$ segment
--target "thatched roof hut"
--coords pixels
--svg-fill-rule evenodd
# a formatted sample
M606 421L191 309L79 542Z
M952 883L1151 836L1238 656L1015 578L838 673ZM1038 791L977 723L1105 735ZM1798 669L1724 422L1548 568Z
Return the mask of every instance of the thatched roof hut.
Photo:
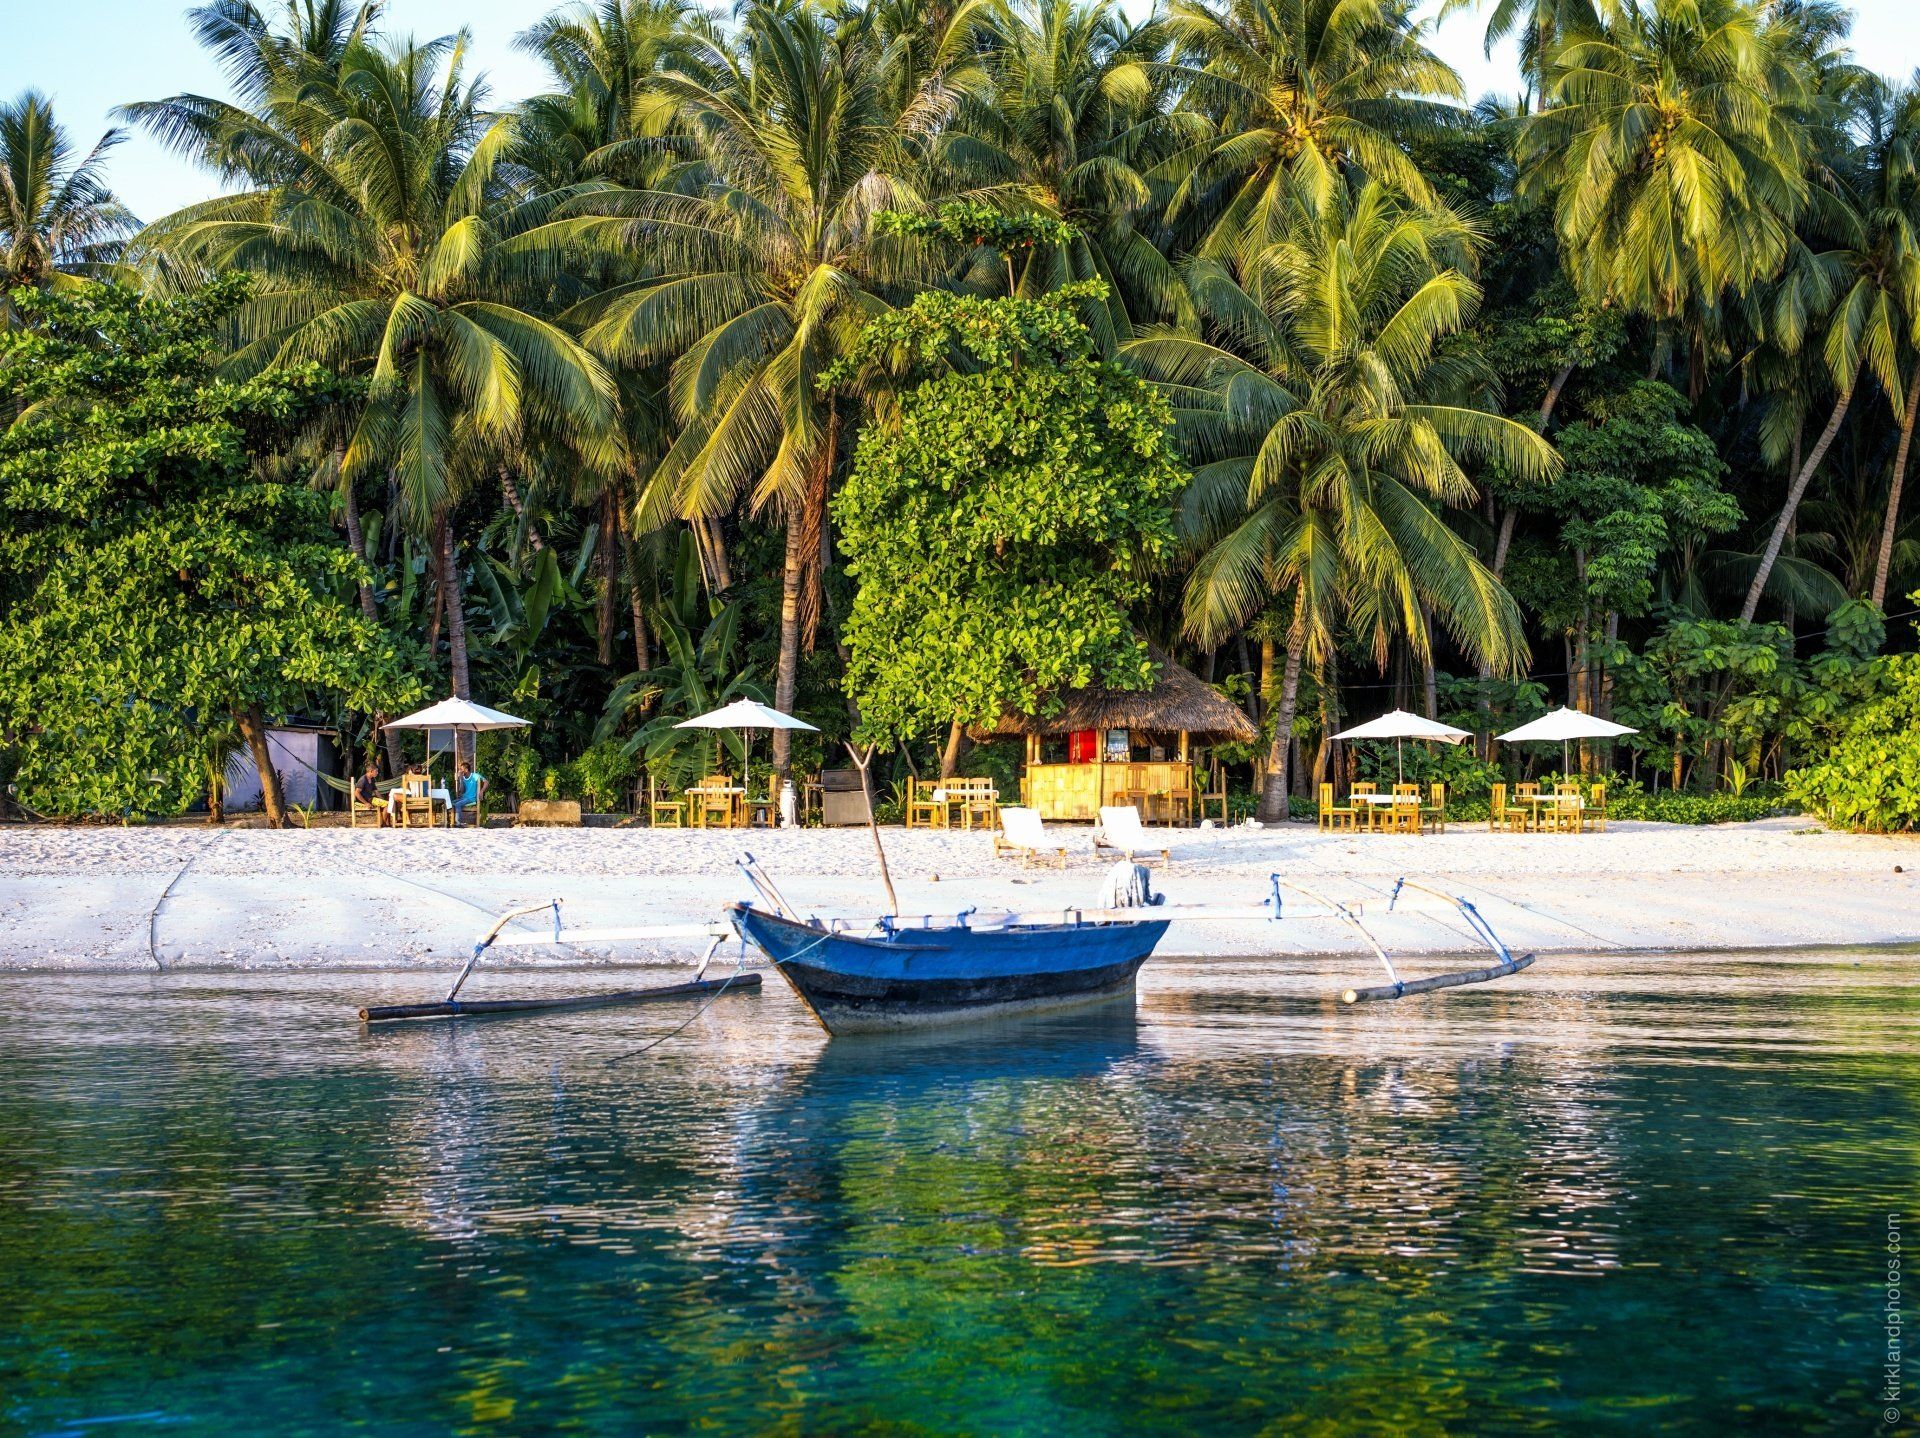
M978 740L1017 736L1044 737L1084 730L1128 729L1158 733L1184 733L1205 742L1252 742L1260 732L1244 711L1151 644L1148 651L1160 674L1154 686L1144 690L1115 690L1094 686L1068 691L1059 712L1049 717L1008 711L992 728L975 728L972 736Z

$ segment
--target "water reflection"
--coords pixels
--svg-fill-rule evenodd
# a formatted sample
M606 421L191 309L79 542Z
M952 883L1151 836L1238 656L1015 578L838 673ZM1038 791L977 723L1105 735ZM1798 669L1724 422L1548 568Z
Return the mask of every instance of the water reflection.
M37 978L0 981L0 1279L13 1320L0 1328L0 1425L40 1431L111 1417L131 1427L329 1429L347 1421L503 1428L865 1428L913 1419L930 1431L1037 1432L1252 1426L1508 1431L1600 1426L1817 1430L1876 1411L1859 1313L1883 1210L1920 1197L1913 960L1842 955L1764 961L1557 961L1522 984L1350 1014L1330 1006L1323 971L1194 962L1150 966L1139 1004L942 1036L825 1042L784 992L716 1005L667 1046L611 1064L687 1016L639 1010L363 1034L343 1020L368 983L306 974L245 980ZM579 982L564 975L514 979L521 990ZM419 979L381 981L398 998Z

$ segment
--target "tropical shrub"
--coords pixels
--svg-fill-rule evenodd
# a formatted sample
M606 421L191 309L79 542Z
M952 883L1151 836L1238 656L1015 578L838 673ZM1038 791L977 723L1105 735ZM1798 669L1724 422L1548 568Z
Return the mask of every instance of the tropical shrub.
M1817 761L1787 775L1788 791L1808 810L1841 827L1879 832L1920 830L1920 655L1904 654L1879 660L1877 677L1885 689L1881 696L1852 710L1839 720L1834 736Z

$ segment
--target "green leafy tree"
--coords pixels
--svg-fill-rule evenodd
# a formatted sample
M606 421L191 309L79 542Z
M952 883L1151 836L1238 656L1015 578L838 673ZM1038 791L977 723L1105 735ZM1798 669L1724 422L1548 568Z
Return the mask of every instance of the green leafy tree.
M862 741L900 745L948 723L988 725L1006 711L1050 712L1063 689L1091 684L1144 689L1152 680L1151 661L1131 622L1129 609L1147 595L1147 572L1172 552L1173 501L1186 479L1170 440L1171 411L1151 387L1125 369L1093 358L1093 336L1071 313L1083 296L1071 287L1043 302L923 295L911 307L872 322L836 378L849 379L862 367L885 370L904 387L887 420L867 428L833 511L858 589L847 627L849 688L859 704Z
M0 728L18 752L17 783L33 808L60 815L179 811L205 790L205 735L236 723L260 767L271 822L283 817L264 732L268 716L328 702L366 711L415 698L417 691L380 632L349 601L360 567L330 536L325 499L303 486L264 480L256 462L296 438L301 421L332 397L330 381L314 366L267 371L239 383L215 380L213 335L247 297L244 283L224 280L185 300L144 299L110 286L70 294L15 292L29 325L0 343L0 394L23 410L0 440Z

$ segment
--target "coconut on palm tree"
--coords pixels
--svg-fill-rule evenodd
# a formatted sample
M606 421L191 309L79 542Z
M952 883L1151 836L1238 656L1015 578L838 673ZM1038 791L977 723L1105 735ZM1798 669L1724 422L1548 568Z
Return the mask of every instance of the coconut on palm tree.
M1806 138L1795 109L1805 98L1803 72L1783 54L1784 38L1757 8L1738 0L1618 0L1593 21L1571 30L1546 70L1547 109L1522 124L1516 144L1523 193L1550 195L1569 273L1589 301L1616 303L1666 326L1717 308L1726 292L1740 293L1777 272L1786 259L1795 219L1806 201Z
M1517 669L1526 654L1518 607L1441 511L1475 498L1469 463L1495 462L1520 479L1548 480L1561 465L1552 447L1529 426L1454 400L1469 379L1446 343L1472 321L1480 292L1462 267L1475 238L1467 223L1443 208L1410 204L1375 182L1322 204L1296 193L1281 238L1192 265L1188 280L1207 329L1203 336L1158 333L1122 348L1122 356L1165 384L1175 405L1180 437L1195 466L1184 519L1199 556L1184 595L1188 635L1209 646L1277 605L1287 652L1260 809L1264 819L1286 817L1288 749L1302 662L1324 663L1345 621L1358 617L1380 650L1397 633L1422 657L1431 650L1430 621L1439 621L1468 655L1503 673Z
M1321 205L1332 202L1339 184L1361 175L1422 203L1433 199L1432 187L1407 152L1407 143L1461 117L1459 76L1426 46L1410 0L1174 0L1167 19L1177 58L1168 75L1186 105L1213 120L1216 133L1173 158L1159 172L1178 181L1169 206L1171 218L1203 227L1198 252L1218 257L1229 252L1244 234L1262 235L1283 227L1293 194L1305 194Z

